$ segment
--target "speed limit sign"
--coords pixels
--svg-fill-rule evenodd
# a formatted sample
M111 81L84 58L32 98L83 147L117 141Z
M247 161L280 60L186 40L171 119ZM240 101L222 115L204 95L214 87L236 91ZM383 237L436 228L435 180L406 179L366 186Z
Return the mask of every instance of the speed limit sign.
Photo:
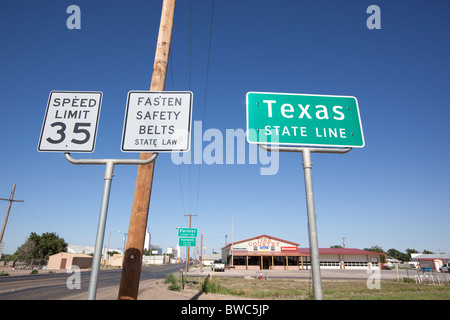
M64 91L52 91L50 94L41 133L38 147L38 151L53 152L94 152L96 134L100 111L102 96L102 92L86 92Z

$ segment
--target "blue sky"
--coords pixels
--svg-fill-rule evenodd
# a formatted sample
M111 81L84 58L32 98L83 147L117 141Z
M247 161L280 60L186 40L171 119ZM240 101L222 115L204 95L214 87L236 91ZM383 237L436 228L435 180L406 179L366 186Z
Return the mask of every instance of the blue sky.
M209 48L212 1L201 0L180 1L176 4L170 63L165 90L193 91L193 121L202 121L203 130L245 129L245 94L252 91L356 96L358 100L366 146L343 155L312 154L319 247L341 244L344 236L348 247L364 248L379 245L385 250L392 248L450 252L447 236L450 219L450 180L448 120L450 116L448 96L450 65L448 1L289 1L215 1L211 44ZM0 3L0 82L1 110L0 197L9 198L13 183L17 183L15 198L26 202L13 204L4 239L6 253L13 253L31 233L55 232L69 243L94 246L103 184L104 166L75 166L66 161L63 154L38 152L37 146L49 94L53 90L82 91L103 91L103 99L95 150L93 154L72 154L76 158L137 158L138 154L123 153L120 149L127 94L130 90L149 90L162 1L6 1ZM170 154L160 154L156 162L148 225L154 243L164 248L177 244L176 227L188 227L188 213L196 214L191 223L204 238L205 251L218 250L225 244L225 234L231 242L232 216L234 220L233 236L235 241L266 233L308 247L307 217L301 154L280 152L277 175L260 175L263 163L250 164L247 153L246 164L173 164ZM115 166L104 242L111 231L110 247L120 248L128 228L137 170L136 166ZM81 8L81 30L68 30L66 8L74 3ZM381 29L369 30L366 25L369 5L378 5L381 10ZM0 201L0 220L2 224L9 202ZM203 150L211 142L203 141Z

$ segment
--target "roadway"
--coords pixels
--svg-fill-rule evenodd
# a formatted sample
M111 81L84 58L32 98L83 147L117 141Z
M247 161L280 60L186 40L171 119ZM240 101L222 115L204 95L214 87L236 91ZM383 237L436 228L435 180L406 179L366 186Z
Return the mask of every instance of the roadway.
M40 274L32 275L8 276L0 277L0 300L83 300L87 299L87 295L91 271L81 271L77 274L71 273L44 273L40 270ZM97 298L102 299L100 292L109 294L103 299L117 299L122 269L112 269L110 270L101 270L99 273L97 291ZM181 264L172 265L150 266L142 267L140 280L140 284L148 280L164 279L169 274L178 271L185 266ZM71 281L73 279L79 280L79 282ZM79 289L75 286L79 284Z
M40 270L40 274L34 275L6 276L0 278L0 300L86 300L90 276L90 271L79 271L79 288L69 289L75 285L69 279L75 274L63 272L49 274ZM311 280L311 270L283 271L263 270L263 271L229 270L213 273L209 267L200 268L196 267L191 267L187 277L204 277L208 275L243 278L247 277L256 278L261 276L265 279L286 279ZM415 279L420 272L413 270L383 270L378 272L367 270L345 270L321 269L322 280L361 280L365 281L380 280L391 280L405 278ZM117 300L122 269L113 269L111 270L101 270L98 279L97 300ZM152 281L165 279L168 274L176 273L185 268L185 264L150 266L142 267L140 281L140 293L146 290L146 284L150 285ZM450 281L450 276L440 273L433 273L439 277L441 284Z

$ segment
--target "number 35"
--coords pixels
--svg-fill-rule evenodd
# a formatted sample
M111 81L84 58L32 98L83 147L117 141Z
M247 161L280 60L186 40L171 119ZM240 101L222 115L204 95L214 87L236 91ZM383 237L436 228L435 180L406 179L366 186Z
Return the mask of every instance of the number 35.
M79 134L78 133L84 134L84 139L80 140L76 139L72 139L71 142L77 144L83 144L89 141L90 137L90 134L88 130L83 128L84 127L90 127L91 123L75 123L75 125L73 129L73 133ZM66 124L62 122L55 122L50 125L52 127L59 127L59 129L55 132L59 135L59 139L55 140L51 138L50 137L46 139L49 143L54 144L58 144L64 141L66 137Z

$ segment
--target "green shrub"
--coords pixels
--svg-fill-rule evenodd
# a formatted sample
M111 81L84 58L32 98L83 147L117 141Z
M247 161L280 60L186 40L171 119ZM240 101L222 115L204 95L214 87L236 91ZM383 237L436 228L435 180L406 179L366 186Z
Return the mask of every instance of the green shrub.
M169 290L174 291L179 291L181 290L181 286L178 284L171 284L168 288Z
M169 283L173 284L177 284L178 282L178 281L175 275L173 273L168 275L167 276L165 279L164 284L169 284Z
M212 281L208 276L204 281L202 285L202 291L206 293L219 293L220 289L220 286L218 282L213 279Z
M177 278L175 274L172 273L172 274L167 275L167 276L164 281L164 284L170 284L168 288L169 290L176 291L180 291L181 289L181 287Z

